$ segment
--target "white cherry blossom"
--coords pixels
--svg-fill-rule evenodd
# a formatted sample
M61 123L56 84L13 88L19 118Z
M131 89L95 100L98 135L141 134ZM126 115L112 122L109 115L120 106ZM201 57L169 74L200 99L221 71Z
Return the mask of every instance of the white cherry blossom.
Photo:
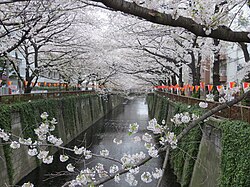
M53 156L52 155L50 156L45 157L47 158L43 158L43 163L47 164L51 164L53 161Z
M138 174L140 170L139 171L139 167L136 167L129 170L129 172L133 174Z
M109 172L112 173L116 173L119 169L120 168L116 165L112 165L111 167L110 165L110 169Z
M32 183L28 182L26 183L25 183L20 187L34 187L34 185Z
M47 117L50 116L46 113L48 112L43 112L40 116L43 120L47 119Z
M15 141L14 141L12 142L11 142L10 146L12 149L16 149L20 148L20 143L19 143Z
M25 145L31 145L32 143L32 142L31 138L26 139L22 138L19 138L19 143Z
M2 129L0 129L0 139L1 137L4 141L8 141L10 137L8 134L9 133L4 132L4 130Z
M32 156L36 156L38 154L38 150L35 148L31 149L28 150L28 155Z
M87 158L87 160L91 158L92 158L92 154L90 150L84 150L84 155L86 160Z
M58 123L56 119L55 118L51 118L53 119L49 122L53 125L54 125Z
M138 136L134 136L136 137L133 137L133 141L136 142L140 142L141 140L142 139Z
M100 151L100 155L104 156L105 157L109 155L109 151L106 149L104 149Z
M37 156L38 159L43 159L47 157L49 153L49 151L43 151L41 150Z
M155 168L155 172L152 172L152 174L153 178L158 179L161 177L162 177L163 173L162 169Z
M200 102L199 105L199 107L203 108L207 108L208 107L208 103L204 102Z
M184 123L189 123L191 119L188 113L185 113L181 118L181 122Z
M76 146L74 146L74 153L77 155L79 155L83 153L86 149L83 147L79 148Z
M143 174L141 176L141 180L146 183L148 183L152 182L152 175L148 172L143 172Z
M156 158L160 155L158 155L158 150L154 147L152 147L148 149L148 152L149 156L154 157L152 158Z
M67 165L66 168L69 172L74 172L75 167L71 164L71 163Z
M126 176L125 180L128 184L129 183L130 186L137 186L138 182L135 178L135 176L133 174L129 173L127 173Z
M60 155L60 161L62 162L66 162L69 158L69 156L65 155Z
M116 145L122 144L122 140L117 140L117 138L114 138L113 141L113 143L118 144Z
M151 142L152 138L152 136L150 134L146 133L142 136L142 140L146 141L147 142Z
M121 179L120 178L119 174L117 174L116 176L115 174L114 181L117 183L119 183Z
M132 123L134 124L130 124L129 127L129 131L132 135L133 134L138 132L139 125L136 123Z

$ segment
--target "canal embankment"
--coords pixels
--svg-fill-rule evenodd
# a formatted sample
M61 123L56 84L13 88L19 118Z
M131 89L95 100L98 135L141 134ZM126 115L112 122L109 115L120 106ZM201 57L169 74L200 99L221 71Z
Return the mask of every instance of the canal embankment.
M48 113L50 119L55 118L57 119L58 123L55 130L57 135L62 138L65 145L78 136L82 132L123 102L123 98L118 95L105 95L104 97L92 94L88 95L69 96L62 98L52 99L42 99L4 105L0 105L0 128L4 129L12 134L26 138L30 137L35 139L35 135L33 129L37 127L41 122L40 114L44 112ZM5 186L15 184L21 179L41 164L36 158L30 157L27 153L28 149L27 147L23 147L14 150L9 147L9 145L0 145L0 186Z
M182 187L214 187L218 186L225 187L230 186L245 187L250 185L250 180L249 176L250 168L250 162L249 158L250 152L250 124L244 121L227 119L223 118L212 117L208 120L204 121L195 128L178 143L178 148L172 151L170 157L170 162L178 181ZM177 134L181 132L186 125L174 126L170 119L177 113L185 112L194 113L200 116L206 111L198 107L198 105L189 105L171 100L166 96L150 93L147 98L151 118L154 117L159 121L164 119L170 128Z

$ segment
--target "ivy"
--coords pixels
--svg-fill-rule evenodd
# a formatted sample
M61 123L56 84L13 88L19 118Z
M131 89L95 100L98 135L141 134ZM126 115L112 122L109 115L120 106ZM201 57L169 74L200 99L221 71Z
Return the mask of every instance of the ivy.
M180 142L178 142L178 148L174 150L172 150L170 158L170 162L173 168L179 182L181 183L182 187L188 187L190 183L192 176L193 170L197 156L199 151L199 147L202 135L202 133L199 126L197 126L189 132L186 136L182 138ZM185 104L181 103L175 103L175 113L179 113L186 112L193 113L197 115L201 115L202 111L199 107L195 105L193 106L189 106ZM180 125L182 126L173 127L172 131L176 132L175 133L175 134L179 134L185 127L184 125Z
M249 186L250 182L249 174L250 172L250 161L249 157L250 153L250 126L248 123L240 121L230 121L228 120L221 123L220 126L222 130L222 145L221 166L220 187L228 186L232 186L243 187Z
M232 186L243 187L249 186L250 182L249 174L250 172L250 161L249 157L250 153L250 124L246 122L240 121L236 121L224 120L219 123L219 125L215 125L222 131L221 146L221 161L220 166L221 170L219 178L219 186L222 187ZM199 143L201 139L202 134L199 127L196 127L189 132L178 144L178 148L171 151L170 158L170 163L174 170L174 172L177 176L177 180L181 183L182 187L188 187L192 176L193 169L195 162L199 149ZM181 103L175 103L168 101L172 103L175 108L175 113L185 112L189 112L201 116L204 110L195 105L191 106ZM149 106L149 111L151 115L155 113L156 100L158 102L160 101L156 98L161 96L150 94L147 99ZM183 129L183 125L178 127L174 127L173 130L175 134L179 134ZM164 110L167 108L162 107L160 112L162 116L164 114L162 110Z
M171 151L170 158L170 163L173 168L178 180L182 185L184 187L188 187L191 180L192 175L195 162L199 149L199 145L201 138L201 131L199 127L196 127L186 136L178 143L178 148ZM201 109L197 106L189 106L185 104L181 103L174 103L170 101L166 98L155 94L154 95L150 94L147 98L147 100L149 107L150 114L154 114L155 116L159 114L158 121L164 119L168 116L168 107L170 102L176 108L174 113L187 112L194 113L197 115L201 115L202 113ZM184 129L184 126L180 126L176 127L171 130L178 134ZM160 111L155 111L157 103L155 102L161 102Z
M11 111L10 107L6 105L4 105L0 107L0 128L6 130L4 131L10 132L11 130ZM13 165L11 161L12 149L8 146L10 145L3 145L3 149L6 162L7 171L9 180L9 183L12 184L13 182L13 173L14 173L13 169Z
M60 107L63 107L64 114L63 112L64 121L69 124L67 128L71 128L71 132L75 127L71 125L76 123L75 115L76 113L76 103L83 98L90 97L90 95L82 95L78 96L70 96L63 98L53 99L55 98L47 99L33 100L30 102L20 102L7 105L0 105L0 128L5 130L7 132L11 132L11 115L14 111L20 115L20 121L22 130L22 134L24 138L31 137L33 140L37 138L34 132L34 128L37 128L41 122L40 114L45 111L49 114L50 118L58 116L57 115ZM13 180L14 174L12 159L12 150L8 144L3 146L4 154L6 162L7 171L10 184L13 184ZM58 136L58 128L55 128L54 134Z
M171 151L170 158L170 163L174 170L174 172L177 177L178 182L184 187L188 187L192 177L193 170L198 153L200 141L202 136L202 132L198 126L189 132L190 133L181 140L178 144L178 148ZM189 106L185 104L176 102L174 103L167 98L154 94L150 94L147 98L149 109L150 116L154 115L155 116L159 115L158 121L171 117L168 113L170 102L172 107L174 105L174 113L178 113L185 112L193 113L197 115L201 115L203 111L199 107L195 105L193 106ZM173 126L172 130L175 134L179 134L184 128L184 126L179 126L177 127ZM160 110L156 111L157 102L161 102Z

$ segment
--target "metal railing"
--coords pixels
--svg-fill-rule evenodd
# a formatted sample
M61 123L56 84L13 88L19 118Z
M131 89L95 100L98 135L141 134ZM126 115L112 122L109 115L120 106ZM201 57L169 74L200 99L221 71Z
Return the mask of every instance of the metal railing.
M216 113L215 116L236 120L241 120L250 123L250 107L245 106L241 105L235 105L231 107L229 107ZM189 105L199 104L200 101L204 102L205 100L180 95L168 93L166 92L156 91L157 94L167 97L172 101L175 101L185 103ZM208 104L208 108L206 109L211 109L221 104L222 103L216 102L212 102L206 101Z
M96 92L92 91L62 91L60 92L55 92L41 93L37 93L21 94L5 95L1 95L0 98L0 104L8 104L16 102L25 101L40 99L56 98L60 98L62 97L76 95L89 94L93 94Z

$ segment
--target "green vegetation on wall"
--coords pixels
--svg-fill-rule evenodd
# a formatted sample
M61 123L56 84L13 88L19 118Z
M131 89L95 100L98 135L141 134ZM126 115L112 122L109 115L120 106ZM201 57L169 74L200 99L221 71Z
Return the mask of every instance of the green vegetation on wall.
M5 130L6 132L10 132L11 130L11 115L10 117L11 111L9 106L7 106L4 105L0 107L0 128ZM12 149L8 146L10 145L3 145L4 154L6 162L6 166L8 171L8 175L10 184L12 184L13 178L13 173L14 173L11 160Z
M202 133L199 126L197 126L197 127L190 131L187 136L185 136L179 143L178 141L178 145L177 149L173 150L172 150L170 158L171 167L172 166L177 177L178 182L180 183L182 187L188 187L190 183L192 176L193 170L198 153L199 149L200 141L201 141ZM188 107L188 105L179 103L175 103L175 113L179 113L186 112L193 113L197 115L201 115L201 110L196 106ZM172 130L178 135L185 127L184 125L179 125L181 126L174 126Z
M194 129L185 137L178 143L178 148L171 151L170 160L171 166L172 166L177 177L178 182L184 187L188 187L191 180L193 170L196 158L198 154L201 137L201 131L199 127ZM189 106L181 103L174 103L168 100L168 98L164 97L154 94L148 94L147 100L149 108L150 116L152 118L156 116L158 121L172 117L169 110L171 104L175 109L174 113L187 112L191 112L197 114L195 115L199 115L203 112L196 106L188 107ZM178 127L173 127L171 130L178 134L183 130L184 126L180 126Z
M220 166L221 170L219 180L219 187L227 187L231 186L244 187L250 186L250 179L249 175L250 171L250 124L246 122L225 120L219 123L213 124L222 131L221 148L221 161ZM182 187L188 187L191 179L195 162L198 155L199 147L200 142L202 133L201 132L200 127L196 127L196 128L189 132L189 134L182 139L178 144L178 148L171 151L170 160L171 166L172 166L177 177L178 182L180 182ZM162 119L166 116L170 117L169 114L170 104L175 107L175 113L185 112L189 112L194 113L197 115L201 115L203 110L196 106L188 107L186 104L168 101L167 98L165 98L156 94L149 94L147 98L149 109L150 114L154 116L160 115ZM173 130L176 134L180 133L184 126L180 126L178 127L174 127ZM159 103L156 102L162 102L162 105L167 105L166 107L161 106L161 110L159 110ZM167 102L163 104L163 100Z
M72 128L68 129L70 132L74 130L75 120L76 107L76 103L83 98L91 96L87 95L82 95L80 96L71 96L63 98L55 99L51 99L33 100L30 102L23 102L15 103L8 105L2 105L0 108L0 128L5 130L7 132L11 132L11 113L15 112L19 113L20 117L20 121L22 128L23 137L26 138L30 137L34 140L36 136L33 129L38 127L41 122L40 114L43 112L47 112L49 115L49 120L57 116L57 113L60 108L63 107L63 116L66 116L65 119L70 125ZM8 173L9 180L10 184L13 184L13 175L14 173L13 168L13 164L11 160L12 149L8 145L4 145L3 148L5 156ZM58 135L58 131L57 127L53 134Z
M250 170L250 157L249 159L250 153L250 126L248 123L240 121L228 121L221 122L220 126L222 130L222 154L220 183L220 187L234 186L241 187L246 187L250 185L250 176L249 178Z

